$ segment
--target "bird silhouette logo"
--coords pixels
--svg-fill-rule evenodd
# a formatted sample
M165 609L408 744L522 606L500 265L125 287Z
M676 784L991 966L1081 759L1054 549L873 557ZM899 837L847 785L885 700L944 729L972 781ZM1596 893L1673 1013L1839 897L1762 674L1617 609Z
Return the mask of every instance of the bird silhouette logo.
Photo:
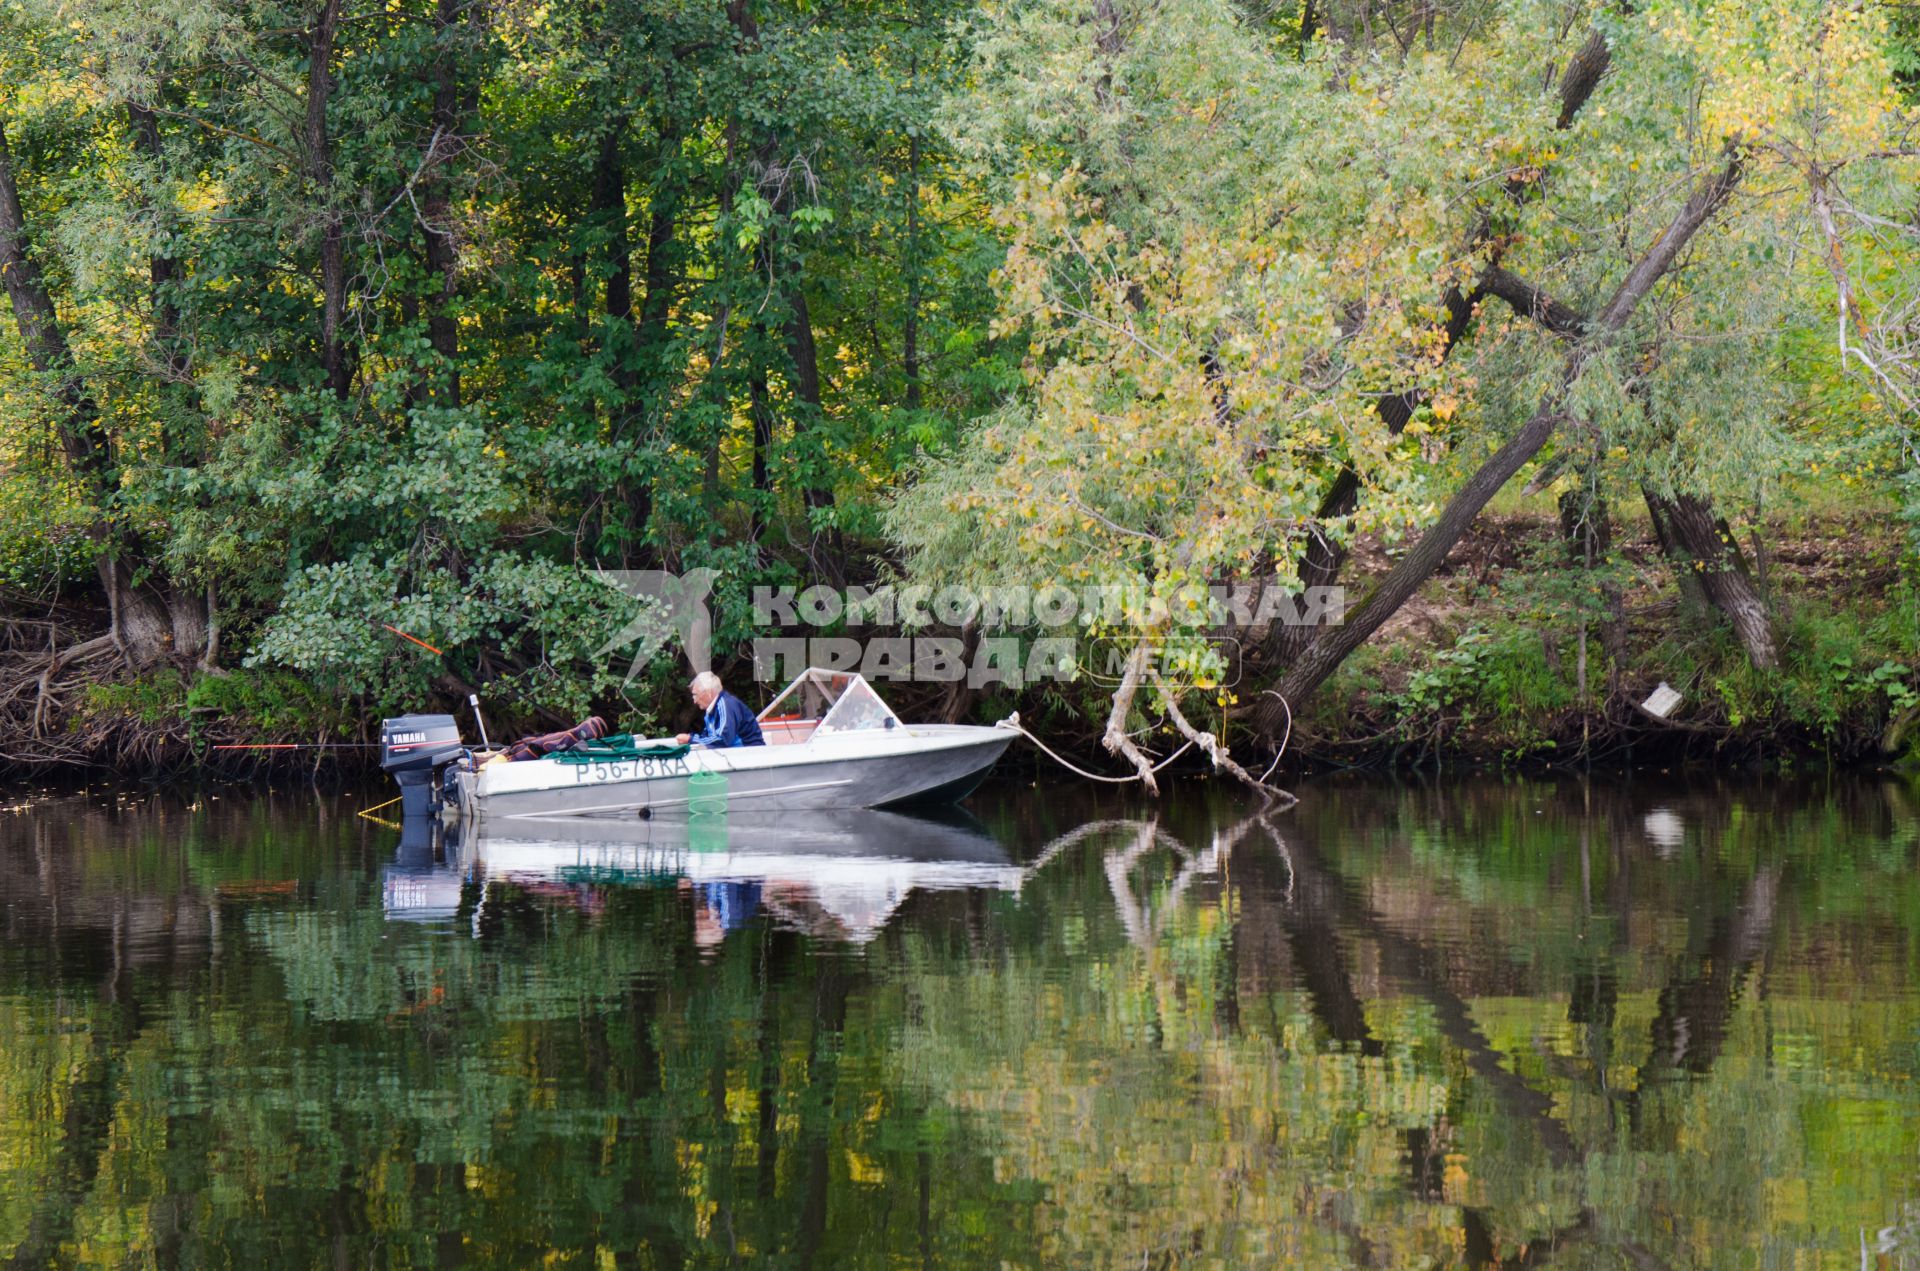
M596 660L629 645L636 646L624 681L630 684L669 640L677 636L691 670L696 673L711 670L711 617L707 603L718 570L699 568L679 574L658 570L595 570L599 580L638 601L637 614L593 653Z

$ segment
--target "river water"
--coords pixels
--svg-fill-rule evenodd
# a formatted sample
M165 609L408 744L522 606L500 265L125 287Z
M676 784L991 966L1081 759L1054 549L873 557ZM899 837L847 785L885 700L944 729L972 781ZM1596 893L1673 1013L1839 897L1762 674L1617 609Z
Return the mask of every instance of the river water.
M1237 1266L1920 1267L1920 785L1861 778L1812 784L1682 782L1620 781L1307 782L1299 809L1263 819L1234 791L1190 785L1155 804L1065 786L1000 786L939 822L879 814L688 826L638 823L584 836L436 841L355 815L384 795L26 795L0 821L0 1257L31 1266Z

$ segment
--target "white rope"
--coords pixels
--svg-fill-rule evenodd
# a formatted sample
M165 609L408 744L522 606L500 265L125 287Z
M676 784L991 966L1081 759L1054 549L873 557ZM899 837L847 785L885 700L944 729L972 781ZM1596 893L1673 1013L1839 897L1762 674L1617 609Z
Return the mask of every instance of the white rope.
M1055 752L1037 737L1018 723L1018 712L1011 717L997 722L994 726L1016 732L1024 736L1058 764L1083 778L1104 783L1121 784L1143 780L1143 775L1138 773L1117 777L1093 773L1078 767ZM1150 769L1149 773L1158 773L1192 746L1193 742L1189 741L1159 764Z
M1178 750L1169 755L1167 759L1149 770L1153 773L1157 773L1166 767L1192 746L1192 742L1188 741Z
M1292 719L1290 707L1283 695L1273 690L1265 691L1279 700L1286 711L1287 721L1282 741L1271 762L1259 779L1262 786L1274 770L1287 747L1291 735Z

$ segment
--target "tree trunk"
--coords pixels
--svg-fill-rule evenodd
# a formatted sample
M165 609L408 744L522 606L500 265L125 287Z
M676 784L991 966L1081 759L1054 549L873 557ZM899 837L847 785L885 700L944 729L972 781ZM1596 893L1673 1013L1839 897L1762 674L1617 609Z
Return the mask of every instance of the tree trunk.
M1295 708L1410 597L1440 565L1485 504L1539 451L1557 427L1563 386L1544 401L1522 428L1468 479L1448 503L1437 520L1342 626L1323 630L1294 661L1276 691Z
M632 277L626 206L626 176L620 148L624 124L623 118L612 122L601 140L595 166L589 214L605 229L607 237L604 252L608 273L605 289L604 313L609 317L632 321ZM616 375L625 369L616 367Z
M477 105L474 89L460 90L460 0L437 0L436 50L430 152L425 161L430 173L422 193L421 208L427 273L439 285L428 297L426 317L429 342L441 364L446 404L457 408L461 402L458 327L455 305L458 289L458 252L453 232L450 186L440 154L452 152L466 118Z
M1350 466L1343 466L1321 501L1298 572L1302 589L1335 584L1346 556L1345 549L1328 538L1318 526L1349 516L1356 506L1361 485L1357 474ZM1560 105L1556 128L1566 130L1590 98L1610 65L1610 47L1599 31L1594 30L1571 60L1558 82ZM1447 315L1438 352L1444 361L1464 335L1483 293L1479 287L1465 293L1453 286L1442 296ZM1290 662L1300 655L1315 634L1312 628L1278 623L1269 633L1267 649L1279 662ZM1408 391L1382 395L1375 408L1392 435L1400 435L1421 403L1418 393ZM1489 227L1484 221L1473 232L1468 254L1482 249ZM1325 13L1329 38L1342 42L1347 38L1334 23L1334 11L1330 6ZM1524 197L1526 186L1509 186L1510 197ZM1314 12L1309 1L1306 16ZM1310 33L1303 32L1303 46Z
M804 416L796 420L796 433L811 431L822 409L822 401L816 344L808 305L803 292L796 287L788 292L789 316L785 325L786 346L794 374L794 397L805 409ZM804 493L808 508L832 506L833 498L830 490L813 488L810 484Z
M61 406L57 427L62 447L75 474L92 499L101 503L111 496L113 482L110 446L100 426L98 411L77 370L39 266L27 250L28 235L9 148L0 121L0 267L22 342L33 370L46 377L60 376L55 395Z
M570 307L572 316L574 338L583 348L591 335L591 313L587 282L586 258L583 251L576 248L569 256Z
M659 121L660 155L656 167L660 174L649 203L646 261L639 323L642 348L653 352L666 343L668 321L671 309L675 239L675 219L678 209L677 162L682 142L678 123L668 114Z
M656 168L657 176L649 201L643 281L644 291L638 306L635 365L640 382L661 387L676 382L667 354L670 346L669 322L673 285L673 254L675 246L675 218L678 208L677 159L681 143L678 125L669 112L663 111L659 125L660 153ZM636 480L628 498L629 516L643 534L651 518L651 476L643 475ZM659 390L648 390L640 407L646 419L655 418ZM653 439L643 433L634 443L644 464ZM718 445L709 456L709 486L717 484Z
M1322 533L1321 526L1350 515L1357 505L1361 485L1357 472L1349 465L1341 468L1319 505L1298 572L1302 591L1295 598L1297 603L1309 588L1328 587L1337 581L1347 550ZM1466 294L1453 287L1445 296L1447 316L1439 353L1443 359L1464 335L1482 295L1478 288ZM1419 395L1411 391L1384 395L1375 401L1375 409L1393 436L1401 435L1420 403ZM1269 630L1269 648L1280 660L1289 662L1298 657L1317 632L1310 626L1280 623Z
M352 371L343 335L347 289L343 222L334 201L333 170L326 111L333 84L331 68L340 10L340 0L324 0L310 35L308 81L304 140L308 170L321 211L321 278L322 290L321 355L326 382L338 399L350 396Z
M1778 646L1769 611L1731 529L1704 497L1681 492L1670 498L1645 488L1645 495L1663 548L1680 578L1694 577L1709 604L1725 616L1753 665L1765 671L1779 666Z
M129 662L139 668L170 659L185 667L202 663L208 648L211 626L204 592L175 585L158 577L141 583L125 565L117 561L109 576L103 574L103 582L108 586L118 634Z
M1665 519L1662 500L1648 487L1643 484L1642 491L1656 543L1662 555L1671 563L1684 559L1685 552L1673 529ZM1675 566L1675 577L1680 593L1682 614L1689 617L1700 617L1708 614L1712 608L1697 572L1690 568Z
M817 353L808 304L798 276L789 275L770 232L762 243L761 258L788 306L783 332L793 378L793 395L796 404L795 433L797 441L813 431L822 416L822 402ZM843 579L840 538L836 529L827 531L822 551L809 525L809 559L833 584ZM834 505L831 487L816 484L814 466L802 447L803 497L809 514ZM744 0L730 0L726 14L745 43L758 45L758 26ZM775 136L761 136L754 150L763 181L771 172L780 155ZM793 210L794 181L784 178L772 202L775 213L784 216Z
M1610 47L1605 36L1597 29L1593 29L1568 64L1559 81L1561 107L1556 122L1556 129L1565 130L1589 99L1610 66Z
M801 458L807 470L803 479L803 499L809 514L835 505L831 486L817 483L817 465L824 460L824 449L818 445L818 430L823 414L816 344L806 298L796 283L788 289L789 315L786 325L787 348L795 375L794 392L797 404L795 427L797 441L812 434L813 447L803 446ZM845 576L841 535L833 527L818 535L809 525L809 558L836 586Z
M769 457L774 435L774 415L768 395L765 367L756 367L751 376L749 387L750 413L753 432L752 453L752 496L750 537L757 545L762 541L765 531L765 517L772 500L772 492L769 469Z
M1101 58L1101 69L1094 86L1096 99L1102 110L1110 109L1113 104L1112 62L1125 51L1125 42L1116 0L1093 0L1093 15L1095 30L1095 47Z
M659 124L660 148L656 181L649 200L645 264L635 330L634 390L641 384L668 384L674 379L667 363L673 282L676 218L678 210L677 162L682 139L678 124L669 111L662 111ZM651 516L651 478L643 474L630 485L627 501L631 521L644 533ZM639 407L645 418L655 418L654 397L644 394ZM644 433L633 441L643 460L653 438Z
M1674 564L1684 613L1698 615L1717 608L1729 619L1755 666L1766 669L1777 665L1777 648L1762 588L1757 588L1730 528L1703 497L1682 494L1670 499L1642 484L1654 534L1664 556ZM1489 292L1506 301L1513 309L1559 335L1577 339L1586 328L1586 317L1498 267L1489 269L1482 279ZM1631 385L1628 395L1645 408L1643 384ZM1617 591L1609 607L1618 613Z
M200 606L164 587L135 587L129 563L120 559L125 545L117 538L107 513L117 487L109 443L101 428L98 409L84 386L41 271L27 248L28 234L4 127L0 121L0 266L23 345L33 370L48 377L58 376L56 428L72 473L96 511L87 533L97 547L96 569L108 607L113 638L128 663L141 668L171 654L198 661L207 639L207 620L203 601Z
M110 597L111 610L123 616L121 643L139 665L168 655L211 669L217 656L217 626L212 611L211 590L189 589L171 581L157 581L144 589L129 586L117 575L118 594ZM167 240L172 228L164 198L146 200L160 216L162 240L149 256L151 345L167 382L192 389L190 356L180 334L181 313L176 289L183 274ZM134 150L160 175L166 162L156 111L134 101L126 107ZM184 411L168 411L163 447L167 463L196 467L204 457L196 431L183 426ZM151 561L159 552L140 535L120 535L125 558Z
M1467 480L1442 511L1439 518L1342 626L1324 630L1299 656L1276 689L1280 696L1295 709L1408 599L1441 563L1484 506L1545 444L1559 423L1562 399L1600 343L1614 336L1695 235L1717 214L1737 184L1743 169L1737 153L1729 157L1724 168L1697 188L1670 224L1632 268L1582 340L1568 354L1558 382L1519 431ZM1263 711L1262 726L1270 733L1281 723L1277 707Z
M906 282L906 310L904 320L902 365L905 379L905 404L909 410L919 410L922 404L922 392L919 341L921 286L918 241L918 205L920 197L919 175L921 154L921 139L916 135L909 138L909 158L905 192L906 212L906 258L903 263Z
M605 232L604 261L607 272L603 300L602 355L606 360L616 399L610 413L609 440L628 447L637 443L635 420L646 413L638 400L639 378L634 363L636 336L633 297L633 279L627 207L627 175L621 149L628 119L622 114L610 122L597 152L589 209L590 222ZM652 488L647 473L631 471L643 465L631 464L618 483L618 498L626 510L626 527L630 542L643 543L651 517ZM631 565L638 557L630 547L622 551L623 559Z
M135 552L122 551L118 556L102 557L97 571L108 600L113 635L127 662L137 670L169 660L184 667L210 668L215 631L205 591L168 580L156 569L153 577L143 581L136 577Z
M1586 572L1607 562L1613 547L1610 508L1605 498L1585 488L1565 492L1558 501L1563 540L1570 561ZM1601 597L1604 614L1599 625L1601 642L1610 662L1608 675L1609 689L1617 682L1619 670L1624 666L1627 654L1623 596L1619 583L1610 580L1601 584Z

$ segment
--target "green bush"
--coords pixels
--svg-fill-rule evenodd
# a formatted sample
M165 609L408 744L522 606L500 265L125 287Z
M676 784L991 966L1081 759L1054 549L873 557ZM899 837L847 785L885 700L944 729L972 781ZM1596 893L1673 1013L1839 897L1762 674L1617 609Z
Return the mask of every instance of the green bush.
M133 718L146 725L157 726L179 721L186 715L187 682L178 670L168 667L135 679L89 685L85 695L81 718Z
M1776 672L1753 669L1735 642L1723 632L1692 647L1700 653L1696 673L1712 688L1712 698L1734 728L1768 721L1802 728L1830 742L1853 742L1878 733L1894 715L1920 702L1916 671L1915 634L1896 617L1904 601L1896 596L1893 606L1875 613L1831 611L1802 602L1781 625L1782 665Z
M1577 693L1564 668L1557 668L1549 658L1546 643L1536 631L1518 626L1493 630L1475 627L1462 634L1451 647L1434 650L1408 677L1402 689L1386 696L1399 733L1411 739L1451 720L1479 730L1485 741L1514 757L1552 744L1543 729L1555 716L1575 705Z
M211 726L224 736L251 732L269 738L289 737L308 740L323 733L340 736L350 731L357 714L352 699L323 689L307 678L279 670L241 670L188 677L175 668L168 667L131 679L89 686L81 716L93 719L128 718L153 728L190 723L196 733Z
M74 505L65 495L63 481L49 481L45 475L12 470L0 475L0 584L37 594L85 579L93 568L98 547L86 532L89 510Z
M188 713L224 724L242 725L267 735L309 738L324 733L339 735L349 732L356 715L348 698L322 689L310 679L284 671L253 668L221 674L197 676L185 694L183 705Z

